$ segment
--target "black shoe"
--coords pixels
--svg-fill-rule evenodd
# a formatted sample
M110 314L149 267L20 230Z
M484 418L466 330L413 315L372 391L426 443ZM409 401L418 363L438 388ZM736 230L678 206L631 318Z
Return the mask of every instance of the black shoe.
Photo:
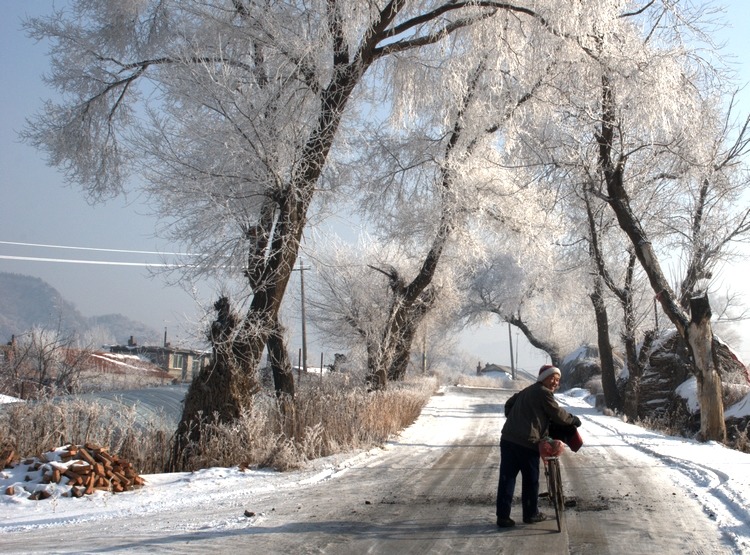
M497 526L501 528L507 528L515 526L515 521L509 518L498 518L497 521Z
M532 524L541 522L546 520L547 516L544 514L540 512L539 512L534 515L533 516L528 518L524 518L523 521L526 524Z

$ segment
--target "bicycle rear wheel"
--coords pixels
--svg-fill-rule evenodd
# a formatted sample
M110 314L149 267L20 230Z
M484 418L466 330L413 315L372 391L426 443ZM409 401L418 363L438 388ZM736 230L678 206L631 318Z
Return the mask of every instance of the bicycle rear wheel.
M564 503L561 477L558 459L556 457L547 459L546 471L548 482L549 499L554 508L558 532L562 532L562 520L564 507Z

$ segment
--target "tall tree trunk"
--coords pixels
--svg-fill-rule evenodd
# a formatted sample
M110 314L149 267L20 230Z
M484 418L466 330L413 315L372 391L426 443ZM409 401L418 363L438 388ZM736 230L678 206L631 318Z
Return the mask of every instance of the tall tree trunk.
M640 351L636 355L634 364L630 362L630 355L628 355L628 367L629 375L623 396L623 410L625 414L631 421L635 421L639 418L640 394L640 386L644 368L646 365L651 346L656 336L655 330L650 330L645 333L642 345ZM635 348L635 342L632 340L633 348Z
M405 378L411 353L413 342L420 325L426 315L432 307L436 299L436 295L434 289L427 289L421 295L416 303L401 320L399 328L394 335L393 354L391 362L388 369L388 379L392 381L401 381Z
M407 372L413 341L416 331L415 327L410 325L408 330L404 330L404 333L401 339L394 347L394 353L393 360L388 370L388 377L389 381L403 381Z
M379 343L368 347L369 362L367 383L373 389L385 389L388 380L402 380L406 372L414 338L420 324L424 317L434 305L437 298L436 290L430 287L447 235L436 240L419 273L407 286L393 267L388 271L377 268L372 268L388 276L392 295L391 307L383 331L378 339Z
M622 408L622 402L616 382L613 352L609 334L608 314L604 302L602 280L597 276L594 281L594 290L590 296L594 309L597 326L597 335L600 364L602 375L602 385L606 407L619 412Z
M281 303L296 260L310 204L339 126L346 105L354 88L374 59L372 52L377 42L374 28L368 36L371 42L358 58L349 63L348 59L340 58L331 83L320 93L320 113L316 126L305 143L290 181L267 200L258 225L246 231L249 239L248 265L245 274L253 292L251 304L241 324L235 324L214 343L215 359L211 371L202 372L189 388L177 434L179 439L173 460L181 460L184 447L199 440L202 420L216 413L221 421L230 421L236 418L251 401L252 396L259 388L257 369L270 334L276 329ZM381 25L386 26L397 12L386 11ZM280 351L279 345L275 345L274 351Z
M718 365L715 354L712 328L710 323L711 311L708 298L705 294L699 297L695 297L690 300L691 320L688 328L687 339L694 358L695 364L699 371L697 375L698 391L701 410L701 435L704 440L717 439L723 441L726 437L726 427L724 416L721 379L718 370Z
M599 161L607 189L607 201L614 212L619 224L630 240L636 255L665 313L689 347L694 362L695 372L701 382L701 392L699 399L701 406L701 434L704 440L712 440L722 442L726 441L726 429L721 392L721 381L713 354L712 335L710 323L710 309L707 297L695 308L700 308L700 313L689 322L663 273L650 241L633 211L624 184L625 156L614 161L612 150L616 126L616 118L613 103L613 93L605 76L603 76L602 122L601 131L597 138L599 146Z

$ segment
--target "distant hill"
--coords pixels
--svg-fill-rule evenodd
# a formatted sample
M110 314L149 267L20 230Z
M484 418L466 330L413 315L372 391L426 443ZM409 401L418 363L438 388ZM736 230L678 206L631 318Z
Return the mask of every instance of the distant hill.
M19 335L37 326L52 330L59 329L66 333L95 337L104 342L115 342L124 345L130 336L135 336L140 344L160 343L160 332L141 323L134 321L120 314L111 314L89 318L82 315L73 304L63 298L59 292L42 279L25 275L0 272L0 342L4 343L10 340L12 335Z

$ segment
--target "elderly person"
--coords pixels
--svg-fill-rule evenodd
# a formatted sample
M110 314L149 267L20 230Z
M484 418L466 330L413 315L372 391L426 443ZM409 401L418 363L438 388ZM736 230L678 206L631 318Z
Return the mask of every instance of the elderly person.
M501 456L496 508L497 526L503 528L512 527L516 522L510 518L512 500L518 473L522 474L522 510L523 522L529 524L540 522L548 518L538 508L540 461L538 443L547 435L550 423L566 426L580 427L581 420L560 407L552 394L559 387L561 372L556 366L544 365L540 369L536 383L529 386L510 397L505 405L506 421L502 429L500 447Z

